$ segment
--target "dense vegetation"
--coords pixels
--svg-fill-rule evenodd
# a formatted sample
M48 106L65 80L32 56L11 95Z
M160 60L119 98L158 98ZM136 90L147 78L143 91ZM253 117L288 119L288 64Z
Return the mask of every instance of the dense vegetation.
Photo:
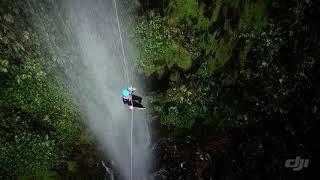
M170 179L184 178L195 179L196 177L222 179L280 179L283 166L282 159L289 155L315 157L320 148L313 138L318 135L320 95L318 83L320 79L319 68L320 54L319 3L311 0L302 1L242 0L159 0L155 1L141 0L129 11L135 14L136 23L131 37L140 53L135 65L137 70L143 77L155 79L157 86L165 86L149 93L149 105L163 126L175 135L180 144L184 143L185 135L197 137L192 141L215 158L215 167L209 166L214 173L198 173L193 161L187 158L171 159L160 162L167 165ZM28 18L30 12L22 1L4 1L0 1L0 156L0 178L37 174L52 170L65 171L61 166L65 163L72 172L77 164L70 156L86 138L81 127L79 115L74 107L66 85L52 73L56 69L46 51L41 45L41 36L35 32ZM188 173L178 168L183 161L190 165ZM182 152L187 151L185 145L177 146ZM84 158L83 153L78 153L78 159Z
M311 139L318 134L319 122L319 84L319 37L320 33L317 20L319 16L319 5L314 1L204 1L190 0L186 1L174 0L170 1L157 1L161 8L151 6L149 11L141 17L140 24L137 29L138 45L142 49L138 65L146 75L152 74L160 79L160 82L169 81L167 88L152 95L151 103L162 124L182 136L176 144L184 144L177 148L175 142L171 142L172 152L167 154L170 158L161 162L169 164L167 170L169 177L191 179L199 178L240 179L260 179L303 178L304 174L290 174L283 164L287 157L304 156L315 159L319 146ZM189 152L187 143L191 140L185 140L186 135L195 136L194 156L208 153L215 160L210 160L211 166L204 169L194 160L187 160L188 171L179 167L182 162L179 150ZM308 174L313 171L309 169Z
M157 75L161 78L164 74L169 77L170 85L170 89L163 93L153 101L153 106L156 112L161 112L160 118L164 124L181 128L191 128L197 119L203 119L213 118L215 122L219 121L218 116L224 116L237 108L231 106L229 102L220 103L217 101L226 101L226 98L221 98L220 90L228 94L224 89L225 86L235 85L236 80L245 64L247 55L257 41L257 37L264 33L263 28L268 24L268 8L271 4L266 1L259 1L252 3L246 1L242 2L226 1L213 1L205 5L203 2L194 0L186 1L180 1L178 0L169 2L164 15L160 15L156 10L149 13L146 17L142 17L142 21L137 29L138 43L142 50L138 65L147 75L152 73ZM226 72L219 73L222 67L232 63L238 66L233 69L225 69ZM217 77L220 75L228 76L219 79L224 81L222 85ZM210 114L216 112L215 116ZM161 102L156 100L161 98ZM238 115L244 115L239 112ZM233 120L231 122L238 123Z
M302 34L309 25L304 24L306 8L311 5L303 2L297 6L267 1L215 1L208 3L194 0L184 1L176 0L168 2L164 13L160 14L158 9L153 10L143 16L140 24L137 29L138 45L142 50L138 65L147 75L153 74L163 78L169 77L170 88L153 99L152 104L163 124L180 128L192 128L196 122L200 122L222 126L237 126L244 127L250 122L254 122L264 119L268 119L275 113L287 114L290 110L289 106L293 96L297 96L297 84L305 84L303 77L308 79L307 72L316 67L316 54L311 54L307 57L301 52L303 57L298 61L292 62L282 57L283 53L279 52L291 48L292 40L307 34ZM277 12L277 15L271 15L270 12ZM309 45L303 49L313 46ZM293 49L292 53L298 50Z
M40 46L39 36L35 33L25 19L26 14L20 1L18 3L5 1L1 1L0 6L0 76L0 117L1 121L0 126L0 159L1 163L0 168L0 178L36 174L45 172L60 164L66 160L72 151L74 145L79 142L80 130L80 125L78 116L73 108L71 98L64 84L56 77L50 73L50 60L46 54Z

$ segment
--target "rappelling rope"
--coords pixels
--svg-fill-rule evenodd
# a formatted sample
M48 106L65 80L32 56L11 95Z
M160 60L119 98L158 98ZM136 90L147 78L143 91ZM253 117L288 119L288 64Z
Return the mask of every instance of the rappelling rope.
M113 0L114 2L116 14L117 25L118 25L119 36L121 47L123 59L123 61L125 68L125 73L127 81L128 86L130 84L129 82L129 78L127 69L128 69L127 67L126 58L123 45L122 35L121 30L120 23L118 15L117 6L116 0Z
M116 12L116 16L118 28L120 41L122 53L123 59L123 61L125 68L124 70L127 81L128 86L128 88L130 84L129 80L128 71L125 54L124 50L122 37L120 24L118 15L117 6L116 0L112 0L114 1L115 10ZM133 138L133 108L131 111L131 115L130 132L130 179L132 180L132 176L133 162L133 150L132 146ZM133 103L131 98L131 104L133 107Z

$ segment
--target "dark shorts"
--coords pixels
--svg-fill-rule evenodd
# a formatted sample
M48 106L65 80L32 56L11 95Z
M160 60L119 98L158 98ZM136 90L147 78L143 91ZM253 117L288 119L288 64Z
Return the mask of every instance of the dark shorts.
M142 97L140 97L136 95L132 94L132 102L130 101L127 99L123 99L123 101L124 103L130 105L128 106L132 106L132 104L133 102L133 107L143 108L145 107L141 104L142 100Z

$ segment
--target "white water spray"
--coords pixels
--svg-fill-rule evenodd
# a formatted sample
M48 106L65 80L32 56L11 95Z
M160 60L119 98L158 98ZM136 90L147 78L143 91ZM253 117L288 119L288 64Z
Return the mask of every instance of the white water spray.
M148 148L150 144L150 138L147 121L148 117L147 111L134 111L134 121L131 121L133 116L126 106L122 104L120 91L127 87L129 82L134 83L137 88L137 94L143 94L139 89L140 82L135 77L131 67L132 63L132 58L124 61L122 60L125 55L121 47L121 43L125 44L124 47L130 47L123 35L120 39L119 28L120 22L117 16L114 1L110 0L94 0L88 1L84 0L56 1L50 1L54 7L52 11L43 10L43 7L34 0L29 3L37 16L35 21L46 38L51 55L62 64L63 71L68 77L68 82L74 96L75 102L80 108L84 115L88 126L95 134L101 146L107 154L108 158L114 161L114 165L120 172L122 179L131 179L138 180L147 179L150 159ZM48 28L43 17L52 17L53 22L56 26L54 30ZM58 41L55 32L65 36L65 39ZM133 54L127 54L127 57L133 57Z

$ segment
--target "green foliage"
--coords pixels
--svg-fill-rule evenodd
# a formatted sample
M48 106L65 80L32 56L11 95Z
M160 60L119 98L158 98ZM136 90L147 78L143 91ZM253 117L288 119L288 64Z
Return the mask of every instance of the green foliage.
M137 27L136 32L136 36L137 45L141 50L138 62L139 69L148 75L155 73L160 76L166 72L170 72L176 65L185 70L191 68L192 62L198 62L208 61L209 69L212 72L221 68L232 58L239 53L241 62L243 62L255 39L246 40L248 41L244 47L239 44L241 36L238 34L252 33L258 35L267 23L268 8L269 4L268 1L264 1L237 3L230 1L213 1L212 4L204 4L196 0L185 1L179 0L173 0L169 3L165 16L151 14L148 18L143 18ZM212 14L208 16L211 8Z
M149 20L144 20L137 26L136 31L136 38L137 46L140 47L140 57L137 63L138 67L142 69L142 71L148 75L155 73L161 75L164 73L166 68L170 68L176 65L183 69L188 69L191 65L191 56L189 52L184 48L173 40L173 33L166 29L165 24L166 20L158 15L151 15Z
M1 85L0 92L2 95L0 99L1 139L1 151L0 156L1 162L0 170L2 176L9 176L26 175L47 170L51 168L68 155L71 145L78 139L79 129L79 122L76 121L76 116L73 111L70 96L64 88L62 84L55 79L44 72L44 68L36 61L28 58L23 65L18 66L2 59L0 62L1 68L6 70L1 72Z
M221 77L216 77L216 73L228 64L231 60L242 66L246 63L247 54L251 51L267 22L268 14L269 1L263 1L259 0L254 2L246 1L242 3L233 1L222 1L218 0L205 4L200 1L194 0L182 1L184 0L170 0L164 16L156 15L152 15L147 19L143 19L138 26L137 35L138 46L141 50L141 58L138 63L142 72L148 75L152 74L156 74L160 76L165 72L170 74L171 87L166 92L162 92L161 95L153 97L153 101L155 108L163 124L170 126L182 128L191 128L198 121L213 122L211 121L222 122L221 119L232 119L228 122L237 121L245 116L248 121L248 115L243 112L239 113L237 109L239 104L229 100L230 96L226 95L213 96L213 95L229 91L223 86L229 86L235 84L239 75L237 71L231 75L222 74ZM179 91L181 86L188 87L189 92L193 92L191 97L187 96L183 91ZM191 69L191 72L182 71L173 66L175 64L186 71ZM210 81L220 82L220 84L211 85ZM236 126L236 124L228 123L232 126ZM213 107L210 112L208 107Z
M244 63L247 54L252 47L256 39L254 38L253 37L257 36L261 33L262 29L267 23L267 17L266 15L268 10L267 6L268 4L262 1L257 1L256 3L252 4L247 3L244 9L240 15L239 24L239 32L237 33L244 34L248 37L249 33L252 38L246 38L245 41L246 42L244 47L243 48L240 52L239 59L241 63ZM239 36L242 37L242 35Z
M78 167L77 162L73 161L72 161L67 161L68 171L73 173L77 172L77 165Z
M269 18L270 6L270 1L257 1L253 2L245 1L241 3L233 1L214 1L211 5L212 15L208 9L208 5L203 5L198 1L185 1L185 5L180 0L173 0L169 5L167 13L164 18L168 18L168 23L163 24L175 40L191 54L192 66L188 72L178 71L173 68L167 70L170 75L170 87L163 92L159 92L157 96L153 96L151 102L162 123L166 126L180 128L193 128L197 122L216 127L245 127L249 124L259 122L263 119L270 119L274 116L285 115L289 112L292 105L288 103L295 93L299 94L297 87L304 83L311 85L306 72L315 67L314 57L301 57L301 63L291 64L282 58L279 54L279 49L288 46L287 44L298 44L293 39L295 32L302 28L301 21L304 12L300 6L294 8L291 13L292 15L279 24L274 24L273 19ZM289 28L288 22L294 24L296 29L284 30ZM286 37L285 41L282 37Z
M209 56L208 61L208 66L210 71L212 72L220 68L232 57L234 48L236 45L237 41L237 37L235 36L234 36L228 41L222 39L217 43L213 43L218 45L216 47L214 50L215 54L214 56Z
M45 171L41 172L37 172L36 174L27 176L20 176L16 179L19 180L31 180L35 179L38 180L56 180L61 179L57 173L53 171Z
M187 87L183 85L182 86L173 88L169 90L164 94L163 94L158 97L154 99L157 99L150 102L154 105L154 109L157 113L161 113L160 120L165 125L177 127L182 128L190 128L194 125L195 121L199 114L206 110L200 105L199 97L196 91L192 92L193 89Z
M222 2L222 0L215 0L214 2L213 0L213 5L214 9L213 9L211 18L211 22L216 22L218 18L221 8Z
M168 12L173 19L176 19L176 22L179 23L186 23L187 26L191 26L193 24L193 20L198 16L198 4L197 0L174 0L176 1L171 1L171 4L169 5Z
M32 1L27 3L21 0L15 1L0 1L0 8L0 119L0 179L14 178L23 179L60 179L55 170L62 171L66 166L62 166L66 161L71 159L76 145L83 143L93 143L94 138L80 132L80 124L78 114L74 108L70 93L65 86L64 82L60 78L63 74L60 69L62 64L66 70L72 62L77 56L73 48L64 48L72 43L66 34L61 34L66 31L61 30L62 26L57 26L56 21L50 14L55 1L40 1L36 3ZM55 51L56 59L51 58L52 48L50 53L47 47L55 44L59 46ZM45 28L52 37L45 33L38 31L43 31ZM52 43L51 45L44 43L49 41ZM38 10L36 7L42 7Z

